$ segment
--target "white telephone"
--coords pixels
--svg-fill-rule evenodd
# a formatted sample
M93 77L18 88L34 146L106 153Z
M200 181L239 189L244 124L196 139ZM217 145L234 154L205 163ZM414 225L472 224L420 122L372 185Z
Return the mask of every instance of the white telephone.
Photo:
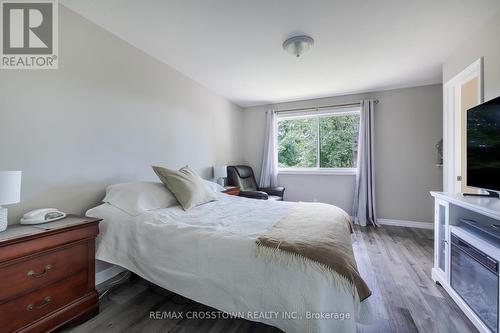
M38 224L43 223L50 222L62 219L66 217L66 213L62 212L57 209L53 208L47 208L43 209L37 209L24 214L20 221L21 224Z

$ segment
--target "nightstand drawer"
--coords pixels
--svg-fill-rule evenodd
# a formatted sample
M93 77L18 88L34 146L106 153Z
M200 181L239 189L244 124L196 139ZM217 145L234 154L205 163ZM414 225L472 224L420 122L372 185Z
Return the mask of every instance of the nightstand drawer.
M29 257L25 260L21 259L14 262L10 262L0 267L0 281L9 281L9 288L0 288L0 303L19 294L50 284L84 269L87 265L88 259L88 249L87 242L83 242L69 247L64 247L53 250L40 255Z
M87 271L84 270L68 278L56 283L40 289L21 297L0 305L0 320L2 332L11 332L24 326L84 296L87 290Z

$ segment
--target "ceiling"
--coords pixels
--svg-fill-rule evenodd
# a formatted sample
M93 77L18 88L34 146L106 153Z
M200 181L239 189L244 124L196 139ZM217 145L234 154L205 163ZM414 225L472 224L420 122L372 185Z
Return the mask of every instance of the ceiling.
M422 85L441 82L441 65L456 47L479 28L500 9L500 0L300 0L213 0L209 1L181 0L60 0L64 5L135 46L219 94L242 106L247 106L352 93ZM307 34L315 38L315 47L301 58L295 58L282 50L281 45L285 39L296 34Z

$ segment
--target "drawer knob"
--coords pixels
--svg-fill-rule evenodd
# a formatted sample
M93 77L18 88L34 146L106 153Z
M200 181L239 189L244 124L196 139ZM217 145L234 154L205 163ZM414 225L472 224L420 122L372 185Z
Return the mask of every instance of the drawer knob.
M29 311L33 311L35 309L39 309L47 305L52 302L52 298L50 296L46 296L48 297L45 297L42 303L38 305L33 304L29 304L27 307L28 312Z
M27 276L31 278L38 278L48 273L52 268L53 267L49 264L45 266L44 270L40 273L35 273L35 271L33 270L28 271Z

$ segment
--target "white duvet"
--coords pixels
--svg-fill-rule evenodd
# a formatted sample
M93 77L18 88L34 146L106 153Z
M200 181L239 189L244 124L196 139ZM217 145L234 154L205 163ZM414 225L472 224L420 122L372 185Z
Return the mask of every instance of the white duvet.
M219 310L275 326L286 332L356 332L355 322L368 322L372 319L368 300L356 304L352 295L342 290L337 290L321 272L308 265L282 264L267 261L255 255L255 239L290 211L295 203L257 200L220 194L219 200L184 211L178 206L145 212L138 216L133 217L109 204L104 204L89 210L86 215L102 218L98 239L96 259L119 265L164 288Z

